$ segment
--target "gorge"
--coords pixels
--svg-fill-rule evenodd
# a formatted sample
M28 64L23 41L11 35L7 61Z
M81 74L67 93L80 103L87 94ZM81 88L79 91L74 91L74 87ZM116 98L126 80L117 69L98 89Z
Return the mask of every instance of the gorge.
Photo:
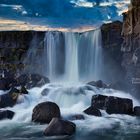
M99 140L103 139L108 140L115 140L119 139L128 140L130 139L139 140L140 134L140 102L139 97L140 85L139 74L140 70L139 63L140 31L140 0L132 0L128 10L123 15L123 22L117 20L112 22L102 24L101 26L91 30L87 30L83 31L79 29L75 31L70 30L64 31L63 29L55 30L11 30L0 31L0 139L29 140L62 139L83 140Z

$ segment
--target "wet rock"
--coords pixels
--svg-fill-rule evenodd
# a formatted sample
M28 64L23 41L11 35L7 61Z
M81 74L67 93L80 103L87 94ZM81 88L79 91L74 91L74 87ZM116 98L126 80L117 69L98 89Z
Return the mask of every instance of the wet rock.
M84 115L80 114L76 114L74 115L70 116L69 115L68 120L84 120L85 119Z
M6 77L8 78L0 78L0 90L9 90L10 88L15 86L16 84L16 80L14 78L10 78Z
M106 102L108 98L108 96L100 95L96 95L92 96L92 101L91 106L93 106L99 109L107 110L106 109Z
M121 98L110 96L108 99L106 112L109 114L127 114L131 115L133 111L133 103L131 99Z
M76 125L73 123L69 121L58 119L60 118L53 118L52 120L44 132L44 135L47 136L62 136L66 135L70 136L74 134L76 130Z
M135 96L139 98L140 97L139 93L140 89L140 52L140 1L138 0L131 0L131 4L127 12L123 13L123 27L122 31L123 41L122 45L121 50L123 53L122 65L125 71L125 78L124 80L126 81L129 92L133 94Z
M134 106L134 115L139 116L140 116L140 106L136 106L135 108Z
M121 35L122 27L122 22L118 21L115 21L111 23L103 24L101 27L102 35L103 47L106 48L113 48L109 51L112 51L113 54L113 52L116 53L113 51L120 50L118 49L122 46L118 46L122 43L123 39Z
M19 76L17 79L18 86L19 85L24 86L29 89L35 87L40 87L44 85L45 85L45 84L50 82L48 78L40 75L38 74L26 74Z
M59 118L61 117L60 109L59 109L58 105L52 102L45 102L38 104L33 110L32 116L32 120L33 122L44 123L50 123L50 122L54 117Z
M0 110L0 120L7 119L12 119L13 118L15 113L13 111L7 110Z
M102 116L100 110L92 106L90 107L85 110L84 109L84 113L88 114L89 115L98 116Z
M122 98L111 96L96 95L92 97L92 106L93 106L99 109L102 109L107 110L105 111L109 114L127 114L131 115L133 111L133 103L131 99L123 98Z
M28 93L27 89L23 86L21 86L20 93L21 94L28 94Z
M131 0L132 4L132 6L140 6L140 0Z
M5 78L1 78L0 81L0 90L8 90L9 89L9 85L6 80Z
M122 79L124 75L124 70L121 65L123 54L121 51L121 47L123 40L123 38L121 34L122 30L122 22L118 21L115 21L110 23L104 24L101 27L102 37L103 55L104 59L102 63L104 63L104 68L102 77L104 77L101 79L106 79L112 83L116 82L117 81L122 80Z
M15 105L20 94L20 91L18 89L14 88L13 88L6 94L0 95L0 108L11 107L13 107Z
M94 82L96 81L92 81L86 84L100 88L107 88L108 86L104 83L102 82L104 81L98 80L99 81Z
M43 96L44 96L48 95L49 91L49 89L47 88L45 89L41 92L42 97Z

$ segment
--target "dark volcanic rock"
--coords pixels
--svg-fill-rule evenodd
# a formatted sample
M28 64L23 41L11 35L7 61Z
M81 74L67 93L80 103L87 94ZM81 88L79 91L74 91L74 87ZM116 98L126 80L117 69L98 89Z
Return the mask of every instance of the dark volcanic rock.
M5 78L1 78L0 81L0 90L7 90L11 87L9 87L9 83Z
M38 74L26 74L19 76L17 79L18 86L19 85L24 86L28 88L39 87L43 86L45 84L50 82L48 78L40 75Z
M119 64L121 64L122 58L121 45L123 41L123 37L121 36L122 28L122 22L118 21L113 22L108 24L103 24L101 27L102 35L102 39L104 51L105 51L108 56L109 54L109 59L115 60L114 61L114 63ZM105 63L108 60L105 56Z
M25 67L30 67L23 63L22 63L25 58L28 51L30 49L31 43L35 36L37 37L36 46L41 47L38 45L42 43L39 42L42 42L44 39L45 32L31 31L0 31L0 70L2 73L0 71L0 75L4 72L4 77L9 77L11 74L14 75L18 76L20 74L24 71ZM35 71L37 70L35 69L34 69Z
M0 120L7 119L12 119L13 118L15 113L13 111L7 110L3 110L1 111L0 109Z
M93 106L90 107L85 110L84 109L84 113L88 114L89 115L98 116L102 116L100 110L96 108Z
M20 93L23 94L28 94L28 93L27 89L23 86L21 86Z
M61 117L60 110L57 104L56 104L52 102L45 102L38 104L33 110L32 116L32 120L33 122L44 123L50 123L50 122L54 117L59 118Z
M15 105L19 96L20 92L20 91L15 88L13 88L6 94L0 95L0 108L11 107Z
M108 97L109 96L99 95L96 95L92 96L92 101L91 106L93 106L99 109L107 110L106 109L106 101Z
M140 6L140 0L131 0L132 4L132 6L136 6L136 7Z
M140 116L140 106L136 106L135 108L134 106L134 115L139 116Z
M104 83L102 82L104 81L98 80L99 81L94 82L96 81L92 81L86 84L100 88L107 88L108 86Z
M69 120L84 120L85 119L84 115L80 114L76 114L76 115L69 116L68 119Z
M115 21L115 22L104 24L101 27L102 37L103 55L103 63L102 61L103 67L103 73L105 73L101 76L104 77L101 79L106 79L112 83L122 80L122 79L124 76L124 72L125 72L121 65L123 54L123 52L121 52L121 47L123 40L123 38L121 34L122 30L122 22L118 21Z
M0 90L8 90L16 85L16 80L14 78L10 78L6 77L8 78L0 78Z
M47 136L61 136L68 135L70 136L74 134L76 130L76 125L73 123L69 121L58 119L60 118L53 118L49 125L44 132L44 135Z
M131 99L123 98L122 98L111 96L96 95L92 97L92 106L93 106L99 109L102 109L107 110L105 111L109 114L127 114L131 115L133 111L133 103Z
M123 42L121 49L122 53L123 51L123 56L122 65L126 72L125 73L125 80L127 84L128 90L130 92L134 95L138 97L140 96L139 94L140 88L140 52L139 54L140 46L140 0L131 0L131 4L127 12L123 13L123 22L122 35L124 39Z
M119 51L120 53L120 50L117 50L122 46L118 46L123 42L123 39L121 35L122 27L122 22L118 21L116 21L111 23L105 24L104 24L101 26L102 36L103 43L103 47L107 48L111 48Z
M133 103L131 99L127 99L121 98L110 96L108 99L106 112L109 114L127 114L131 115L133 111Z

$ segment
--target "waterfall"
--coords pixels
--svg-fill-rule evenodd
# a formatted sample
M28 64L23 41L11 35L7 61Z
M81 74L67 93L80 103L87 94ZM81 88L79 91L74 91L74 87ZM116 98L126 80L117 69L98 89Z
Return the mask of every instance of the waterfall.
M57 46L59 43L59 33L57 32L56 31L54 35L54 32L46 32L44 40L44 53L43 57L45 58L43 58L45 66L46 74L47 76L48 74L49 78L53 80L56 76L57 72L57 66L56 68L57 62Z
M76 33L64 33L65 43L65 57L66 61L65 66L65 80L78 82L79 80L79 70L78 61L79 63L78 58L78 42L79 44L78 40L79 41Z
M80 77L82 77L82 79L87 81L92 80L97 80L102 79L102 74L101 76L102 70L102 65L103 67L102 60L102 44L101 33L100 29L97 29L97 30L89 32L88 32L81 34L79 46L79 53L80 73Z
M96 29L98 30L82 33L81 34L75 33L64 33L65 41L65 57L66 61L65 66L65 80L72 81L76 82L86 80L86 81L91 80L98 80L101 78L102 62L102 58L101 33L100 29Z
M26 59L26 62L30 62L34 70L32 71L36 72L36 71L40 73L49 77L51 81L56 82L58 79L65 82L79 82L83 81L86 82L92 80L97 80L102 79L101 72L103 68L102 59L102 44L101 33L100 29L95 29L97 30L85 32L81 33L69 32L46 31L43 41L45 43L41 43L37 41L37 36L34 37L32 42L31 45L32 45ZM35 45L38 44L43 44L42 50L40 54L39 51L39 45ZM36 64L35 67L32 65Z

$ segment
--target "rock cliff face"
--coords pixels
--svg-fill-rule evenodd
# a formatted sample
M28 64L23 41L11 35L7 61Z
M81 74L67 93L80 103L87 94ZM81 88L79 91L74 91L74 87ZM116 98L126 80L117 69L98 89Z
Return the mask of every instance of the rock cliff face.
M111 82L117 82L121 80L124 74L124 71L121 65L123 53L121 51L121 46L123 42L123 39L121 35L122 29L122 27L123 23L119 21L116 21L111 23L105 24L104 23L101 27L102 35L102 40L104 53L104 58L105 70L104 70L106 74L105 74L109 80L109 84Z
M12 76L16 73L19 72L21 72L24 67L24 64L22 62L30 46L30 44L32 40L32 39L36 34L40 40L44 38L45 33L43 32L25 31L1 31L0 34L0 76L1 78L3 74L6 74L8 76Z
M123 22L122 35L124 40L122 46L121 50L123 53L122 66L125 68L126 74L125 80L124 80L127 85L129 91L130 91L134 94L138 95L138 93L140 90L140 0L132 0L129 9L126 13L123 14L124 18Z
M17 74L22 74L23 70L27 71L42 72L42 65L39 66L40 62L39 58L42 53L44 45L45 31L0 31L0 77L4 76L2 75L4 74L9 77L17 76ZM120 80L122 77L122 69L120 64L122 59L121 46L123 39L121 36L122 24L122 22L118 21L109 24L105 24L101 27L103 39L104 57L105 69L104 73L106 73L103 78L108 80L108 84L109 83ZM28 59L27 52L29 53L32 48L35 52L37 47L37 52L36 57L33 58L33 60L29 58ZM62 73L63 69L61 70L58 66L56 67L60 69L59 71L61 71L58 73ZM61 41L63 47L64 40L62 39ZM62 52L61 57L63 57L63 52L64 50L62 48ZM24 61L26 57L28 62L24 62ZM34 68L38 67L38 71L34 69ZM63 63L62 61L65 59L61 58L62 59L61 63ZM57 64L60 65L62 64ZM119 77L118 75L119 72Z

